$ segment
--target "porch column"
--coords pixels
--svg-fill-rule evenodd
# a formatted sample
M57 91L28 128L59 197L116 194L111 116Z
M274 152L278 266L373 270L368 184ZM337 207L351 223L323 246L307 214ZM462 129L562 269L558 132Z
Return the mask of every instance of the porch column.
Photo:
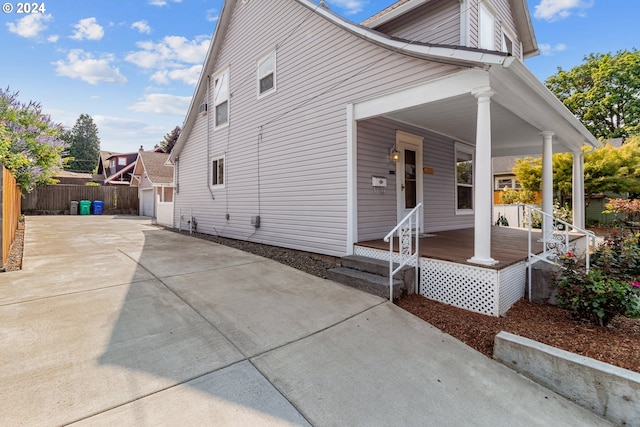
M553 179L552 156L552 141L555 134L553 131L545 131L540 133L543 137L542 166L542 211L549 215L553 215ZM553 231L549 228L553 226L551 222L543 218L543 240L546 242Z
M498 262L491 257L491 225L493 193L491 159L492 147L491 132L490 99L494 93L488 86L471 92L477 99L477 122L475 156L475 164L473 168L474 178L473 182L474 194L474 255L467 262L485 265L493 265Z
M583 229L585 228L585 204L584 181L584 154L581 152L575 152L573 153L572 196L572 201L573 223L575 226Z

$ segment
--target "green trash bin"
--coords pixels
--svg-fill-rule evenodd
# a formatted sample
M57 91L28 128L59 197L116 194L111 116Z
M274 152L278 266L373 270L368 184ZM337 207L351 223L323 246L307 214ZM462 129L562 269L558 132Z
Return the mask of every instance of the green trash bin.
M80 216L81 215L90 215L91 201L87 200L81 200L79 203Z

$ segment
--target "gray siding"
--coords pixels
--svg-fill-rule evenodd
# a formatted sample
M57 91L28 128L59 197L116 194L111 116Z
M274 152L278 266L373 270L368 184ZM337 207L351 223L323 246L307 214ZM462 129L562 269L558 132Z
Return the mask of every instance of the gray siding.
M331 255L343 255L346 250L347 200L347 168L346 105L359 99L413 85L457 71L456 67L432 63L403 56L372 44L341 29L294 1L275 0L237 3L213 73L230 66L230 125L224 129L213 130L212 107L208 115L200 116L180 156L178 173L180 191L175 200L177 222L180 207L185 212L192 209L201 232ZM256 59L277 45L277 92L257 100L256 87ZM213 200L208 185L208 158L225 152L226 186L212 190ZM255 229L251 224L252 215L261 215L261 228ZM209 139L207 143L207 120L209 120Z
M502 28L506 33L510 38L516 38L513 40L514 56L520 57L521 53L519 36L516 30L516 27L511 8L511 0L491 0L496 11L497 15L496 19L500 28L498 39L499 43L497 46L501 47L502 40L501 35Z
M459 0L433 0L375 29L376 30L395 37L405 38L409 40L436 44L451 45L460 45L460 7Z
M384 118L378 118L359 122L358 127L358 241L380 239L396 225L396 176L388 172L395 171L395 165L389 161L389 150L395 143L397 129L424 137L423 156L423 166L433 168L434 173L423 175L424 191L424 224L426 232L431 232L473 227L473 215L455 215L455 171L454 166L455 142L450 139L423 129L411 126ZM387 177L387 186L384 193L375 192L371 185L371 175Z
M485 5L495 14L495 42L496 50L502 50L502 31L506 29L505 33L513 40L513 56L520 57L521 53L520 40L516 28L511 8L511 4L510 0L485 0ZM480 6L479 3L469 9L470 29L471 42L469 46L477 48L479 44L479 10Z

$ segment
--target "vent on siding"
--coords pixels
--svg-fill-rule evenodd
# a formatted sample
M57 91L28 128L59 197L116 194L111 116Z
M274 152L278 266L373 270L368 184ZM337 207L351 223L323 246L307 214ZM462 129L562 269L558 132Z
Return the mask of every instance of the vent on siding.
M208 106L206 102L200 104L199 109L199 113L204 114L208 111Z

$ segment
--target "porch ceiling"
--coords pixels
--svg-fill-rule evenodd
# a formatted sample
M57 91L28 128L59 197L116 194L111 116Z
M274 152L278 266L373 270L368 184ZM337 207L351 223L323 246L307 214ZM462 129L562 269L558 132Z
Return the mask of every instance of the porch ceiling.
M428 129L461 141L474 145L476 140L477 116L477 99L470 94L465 94L440 100L399 111L386 114L387 117ZM540 130L493 100L491 106L492 156L517 155L527 155L540 154L542 147L542 138L540 134ZM556 144L556 149L561 151L566 148Z
M584 143L597 147L599 143L587 130L553 94L518 60L512 59L508 64L491 66L487 69L471 69L392 94L383 95L379 98L356 103L355 118L360 119L383 116L434 131L460 141L475 145L476 137L478 104L474 92L491 89L491 116L492 156L523 155L541 154L542 148L542 131L554 131L553 148L555 152L580 152Z

